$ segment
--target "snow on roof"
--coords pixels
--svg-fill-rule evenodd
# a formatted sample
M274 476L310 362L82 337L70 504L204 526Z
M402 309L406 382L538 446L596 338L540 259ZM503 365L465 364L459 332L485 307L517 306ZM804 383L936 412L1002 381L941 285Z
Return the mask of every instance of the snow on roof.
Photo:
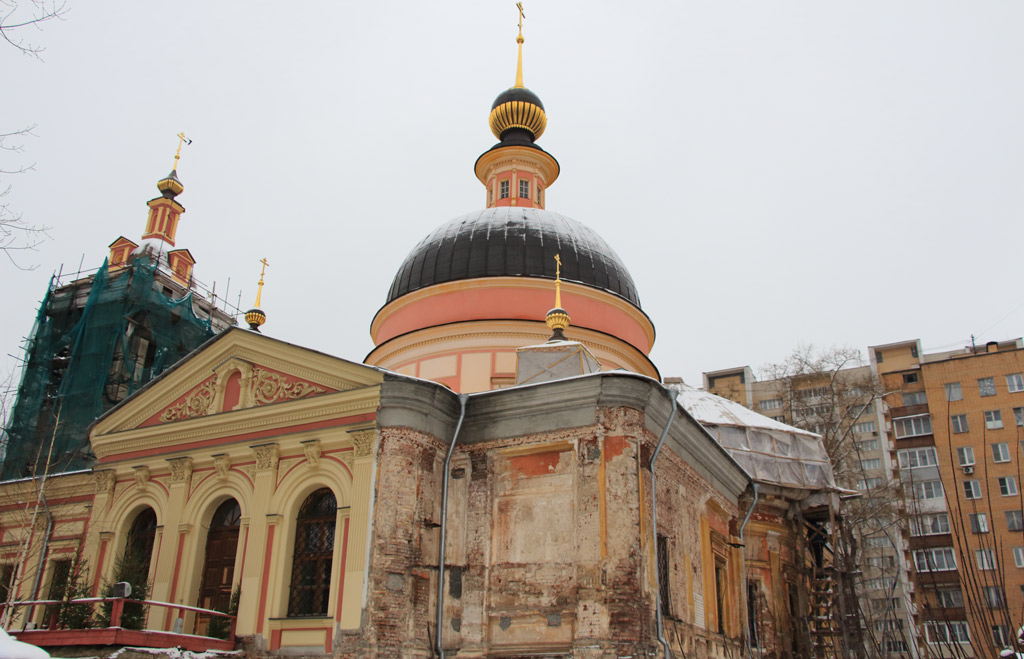
M680 392L677 399L684 409L708 431L756 481L787 487L816 490L836 488L830 461L820 436L769 418L732 401L682 383L673 383L666 386Z
M816 437L814 433L788 425L758 413L738 403L703 390L681 383L674 383L667 386L679 391L678 400L693 417L703 424L743 426L775 430Z

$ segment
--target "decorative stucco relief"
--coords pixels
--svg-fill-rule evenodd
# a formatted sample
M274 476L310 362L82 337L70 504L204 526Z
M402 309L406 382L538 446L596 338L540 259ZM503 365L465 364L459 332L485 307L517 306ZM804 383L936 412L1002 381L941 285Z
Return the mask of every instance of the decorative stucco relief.
M283 375L257 367L253 368L252 388L252 396L256 405L260 405L301 398L312 395L326 393L328 389L307 382L297 381L291 381Z
M216 394L216 379L211 379L192 392L181 402L166 409L160 416L160 421L163 423L203 416L209 413Z

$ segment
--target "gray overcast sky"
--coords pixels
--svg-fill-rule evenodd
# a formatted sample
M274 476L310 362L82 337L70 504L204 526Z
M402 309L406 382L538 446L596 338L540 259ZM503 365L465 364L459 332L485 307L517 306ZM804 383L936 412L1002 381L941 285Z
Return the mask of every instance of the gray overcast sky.
M799 343L865 345L920 337L928 350L1022 335L1024 319L1020 248L1024 205L1024 3L1007 1L577 2L526 0L525 82L543 99L550 118L540 144L560 161L563 172L548 196L548 207L597 229L627 263L659 334L652 357L662 372L698 384L701 371L781 360ZM30 222L53 227L30 273L0 262L6 318L0 327L2 353L17 353L53 270L97 267L119 234L138 241L157 180L169 172L179 130L193 138L179 165L186 209L177 238L197 258L196 277L252 305L261 257L270 261L263 298L268 335L358 361L372 348L367 330L403 257L431 228L486 202L472 164L495 141L485 123L492 99L514 81L516 12L512 1L376 2L267 3L187 0L173 3L73 0L67 19L26 35L47 47L41 63L0 45L4 88L0 132L37 123L23 154L0 153L0 169L35 162L35 172L11 178L10 202Z

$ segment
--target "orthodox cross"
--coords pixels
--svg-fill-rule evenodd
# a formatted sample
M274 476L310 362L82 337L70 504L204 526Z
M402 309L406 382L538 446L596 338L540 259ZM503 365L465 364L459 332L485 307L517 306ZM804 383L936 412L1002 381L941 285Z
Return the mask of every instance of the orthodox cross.
M174 165L173 170L177 171L176 170L178 162L180 158L181 149L183 144L191 144L191 140L186 138L184 132L181 132L176 135L179 139L179 142L176 153L174 159Z
M556 293L555 308L561 308L560 295L560 269L561 263L559 254L557 254L553 257L556 263Z
M258 308L260 304L261 298L262 289L264 285L264 279L265 269L270 265L265 257L259 261L262 265L260 279L258 283L258 291L256 300L255 305Z

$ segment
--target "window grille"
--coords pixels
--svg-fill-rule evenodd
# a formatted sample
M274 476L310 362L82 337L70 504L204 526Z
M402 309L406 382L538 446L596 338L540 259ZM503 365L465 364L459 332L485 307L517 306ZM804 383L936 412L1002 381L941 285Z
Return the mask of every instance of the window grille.
M322 488L309 495L301 507L297 520L288 610L288 617L327 616L334 548L337 507L335 496L331 490Z

